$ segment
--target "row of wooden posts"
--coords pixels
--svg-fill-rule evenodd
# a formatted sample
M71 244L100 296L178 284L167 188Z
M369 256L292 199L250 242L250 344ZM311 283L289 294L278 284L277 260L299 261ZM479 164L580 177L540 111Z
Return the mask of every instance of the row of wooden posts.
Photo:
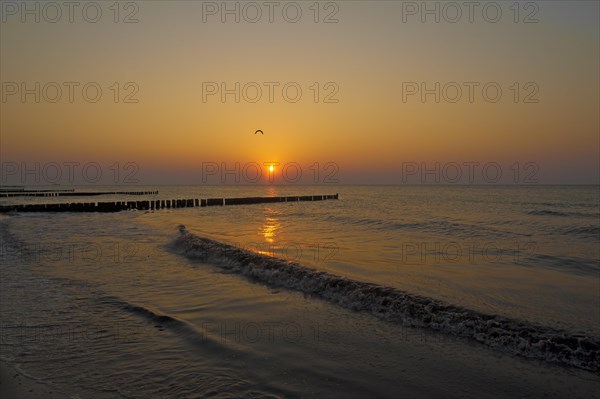
M73 190L57 191L49 191L41 190L39 191L32 191L16 192L4 193L0 192L0 198L5 197L22 197L26 196L39 197L48 197L71 196L88 196L111 195L129 195L133 196L146 195L157 195L159 191L142 191L120 192L74 192Z
M338 194L332 195L287 196L277 197L254 197L232 198L187 199L157 200L131 201L101 202L44 204L32 204L10 205L0 206L0 212L116 212L128 210L152 210L197 207L253 204L308 201L337 200Z

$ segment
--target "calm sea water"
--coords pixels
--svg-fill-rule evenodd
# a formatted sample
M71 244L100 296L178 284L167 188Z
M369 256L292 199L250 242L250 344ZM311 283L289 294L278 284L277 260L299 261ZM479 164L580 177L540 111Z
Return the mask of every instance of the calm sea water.
M600 349L600 215L598 186L570 186L500 187L356 186L262 187L160 187L155 199L327 194L338 192L341 200L333 201L123 212L112 214L42 213L0 215L1 273L2 359L73 397L399 397L441 396L445 397L528 396L597 396ZM2 199L2 203L74 201L68 197ZM128 198L103 196L90 201L124 200ZM156 187L134 187L140 191Z

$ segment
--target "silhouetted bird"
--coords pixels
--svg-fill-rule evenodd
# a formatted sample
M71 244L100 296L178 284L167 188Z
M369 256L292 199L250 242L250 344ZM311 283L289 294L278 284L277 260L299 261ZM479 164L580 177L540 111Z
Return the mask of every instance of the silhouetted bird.
M264 134L262 130L257 130L256 129L255 134L260 133L264 135Z

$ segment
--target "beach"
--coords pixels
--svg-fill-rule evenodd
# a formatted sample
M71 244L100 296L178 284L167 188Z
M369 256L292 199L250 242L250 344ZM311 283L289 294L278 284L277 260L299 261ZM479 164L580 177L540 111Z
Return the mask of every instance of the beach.
M459 399L512 398L600 399L600 34L598 1L373 1L1 1L0 10L0 391L1 398L138 399L301 399L427 398Z
M8 213L1 218L2 258L2 360L73 397L397 397L400 391L403 397L596 397L598 357L597 280L594 267L595 201L597 194L593 187L482 188L463 195L445 188L338 187L339 201L264 204L114 212ZM482 195L508 210L501 215L470 205L450 222L443 216L446 208L472 202ZM220 188L160 188L156 197L218 196ZM229 188L228 196L254 196L265 193L261 188ZM380 206L396 196L404 197L404 205L395 211ZM430 201L426 216L416 210L424 198L440 198L440 202ZM295 189L288 187L269 194L291 195ZM553 241L552 230L563 246L541 244ZM461 258L456 258L457 245L466 250ZM317 189L303 188L303 193L316 194ZM559 199L571 199L567 208ZM539 199L530 200L533 189Z
M20 399L64 399L69 397L65 394L62 394L57 392L50 387L25 376L10 366L0 361L0 394L3 398Z

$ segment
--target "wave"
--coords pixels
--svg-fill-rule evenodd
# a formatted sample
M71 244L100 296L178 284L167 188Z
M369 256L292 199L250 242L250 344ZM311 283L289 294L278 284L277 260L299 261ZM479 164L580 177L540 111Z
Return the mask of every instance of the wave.
M147 307L135 305L114 296L104 296L98 299L104 304L109 304L132 314L142 317L155 325L155 327L161 330L167 328L175 330L191 330L187 323L183 321L151 309Z
M569 216L569 214L565 212L556 211L550 210L534 210L536 211L531 211L527 212L528 215L539 216L565 216L563 217Z
M589 218L594 217L598 218L599 214L589 213L574 211L558 211L546 209L536 210L526 212L528 215L537 216L546 216L569 217L576 217Z
M598 338L564 331L502 316L483 313L381 285L355 280L310 268L297 263L256 253L193 234L181 225L174 243L175 249L186 257L217 265L230 272L237 273L270 286L287 288L318 297L348 309L368 312L387 321L413 327L427 328L451 335L469 338L489 346L517 355L563 365L576 367L596 372L600 371L600 342Z
M484 238L495 237L499 238L510 237L521 234L494 229L489 227L490 223L483 225L477 225L441 220L431 220L415 222L405 222L389 220L365 218L360 218L346 215L342 216L338 215L329 215L323 219L326 221L356 226L362 226L392 231L416 231L426 233L433 233L471 239L474 238Z
M234 340L195 325L184 320L165 314L149 305L132 303L121 297L110 295L103 295L97 299L99 303L140 318L150 324L160 331L166 330L187 342L195 353L205 354L208 359L236 359L221 362L217 360L213 363L203 363L197 368L190 364L184 364L185 369L190 368L194 384L190 384L186 373L171 373L168 377L174 381L173 386L178 386L177 391L182 390L177 397L206 397L209 392L220 392L219 397L277 398L294 396L294 392L278 387L268 387L268 392L262 389L257 389L242 376L238 373L239 367L232 366L232 362L245 365L255 363L255 356L252 352L239 347ZM164 397L173 391L154 384L142 383L138 379L127 386L126 392L120 391L125 386L115 387L118 393L123 397L130 397L135 392L134 397Z
M564 235L571 235L590 238L597 240L600 238L600 226L596 226L590 225L591 226L567 227L560 232Z
M540 202L534 201L514 202L517 204L527 206L547 207L554 208L563 208L584 207L588 207L593 204L590 202L574 202L571 198L571 200L567 202L566 201L560 202L562 201L556 202Z
M516 262L519 266L530 267L534 265L537 268L541 267L545 268L584 276L594 277L597 278L600 271L600 267L597 259L585 258L570 256L562 256L543 254L532 254Z

